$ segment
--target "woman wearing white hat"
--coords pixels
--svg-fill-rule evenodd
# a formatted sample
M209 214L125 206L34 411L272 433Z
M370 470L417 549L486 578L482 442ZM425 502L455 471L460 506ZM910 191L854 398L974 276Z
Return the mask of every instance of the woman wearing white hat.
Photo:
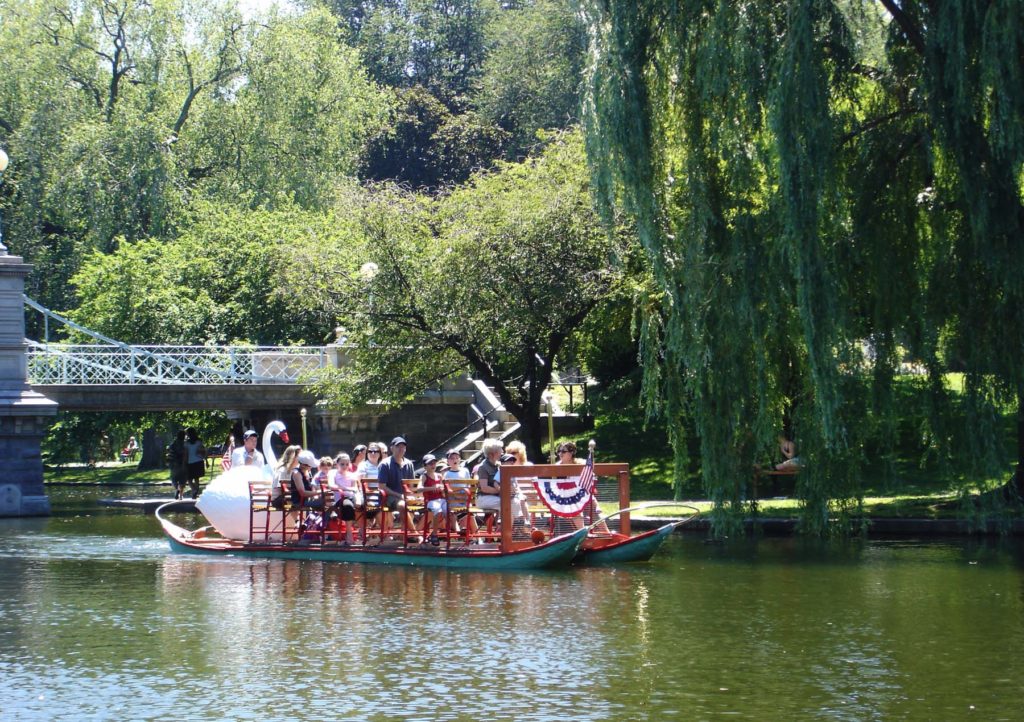
M297 504L308 509L323 509L323 500L318 485L313 483L313 475L318 465L318 459L312 451L305 449L297 454L298 468L292 470L291 478Z

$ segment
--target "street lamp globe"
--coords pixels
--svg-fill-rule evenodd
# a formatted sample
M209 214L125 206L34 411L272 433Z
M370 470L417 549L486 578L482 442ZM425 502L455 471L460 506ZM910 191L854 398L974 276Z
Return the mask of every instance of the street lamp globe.
M0 175L7 169L9 162L9 158L5 151L0 147Z
M376 275L379 269L378 265L372 261L362 264L359 270L359 274L364 281L371 281Z

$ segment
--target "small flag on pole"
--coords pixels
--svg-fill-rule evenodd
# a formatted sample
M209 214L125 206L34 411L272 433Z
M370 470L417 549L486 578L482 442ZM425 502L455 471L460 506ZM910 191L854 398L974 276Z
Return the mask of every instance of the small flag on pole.
M234 443L229 443L221 459L221 465L222 471L227 471L231 469L232 465L232 456L234 448Z
M591 450L583 470L580 475L578 484L580 488L590 494L594 494L596 479L594 472L593 461L593 453Z

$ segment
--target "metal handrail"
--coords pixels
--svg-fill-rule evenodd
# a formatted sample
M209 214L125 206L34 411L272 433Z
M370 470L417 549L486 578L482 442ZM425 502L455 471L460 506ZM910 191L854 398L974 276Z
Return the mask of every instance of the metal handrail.
M100 342L95 344L48 343L28 340L28 376L33 383L88 384L126 383L131 384L235 383L287 382L299 383L300 377L327 365L326 349L322 347L285 347L229 346L224 347L151 345L131 345L118 341L79 324L43 306L27 296L22 296L26 305L44 315L48 340L50 318ZM308 362L295 364L303 356L310 357ZM269 369L272 373L256 373L261 368Z

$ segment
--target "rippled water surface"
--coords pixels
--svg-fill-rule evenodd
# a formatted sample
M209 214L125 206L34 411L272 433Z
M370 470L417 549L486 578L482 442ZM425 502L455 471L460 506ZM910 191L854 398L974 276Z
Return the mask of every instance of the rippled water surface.
M152 516L99 509L96 496L125 496L125 490L70 490L51 488L56 514L46 520L0 520L0 679L5 683L1 718L19 720L517 719L710 719L728 715L756 719L1024 719L1024 552L1020 541L871 541L827 544L780 538L711 545L699 537L675 537L652 563L627 568L493 574L301 562L253 561L171 555Z

